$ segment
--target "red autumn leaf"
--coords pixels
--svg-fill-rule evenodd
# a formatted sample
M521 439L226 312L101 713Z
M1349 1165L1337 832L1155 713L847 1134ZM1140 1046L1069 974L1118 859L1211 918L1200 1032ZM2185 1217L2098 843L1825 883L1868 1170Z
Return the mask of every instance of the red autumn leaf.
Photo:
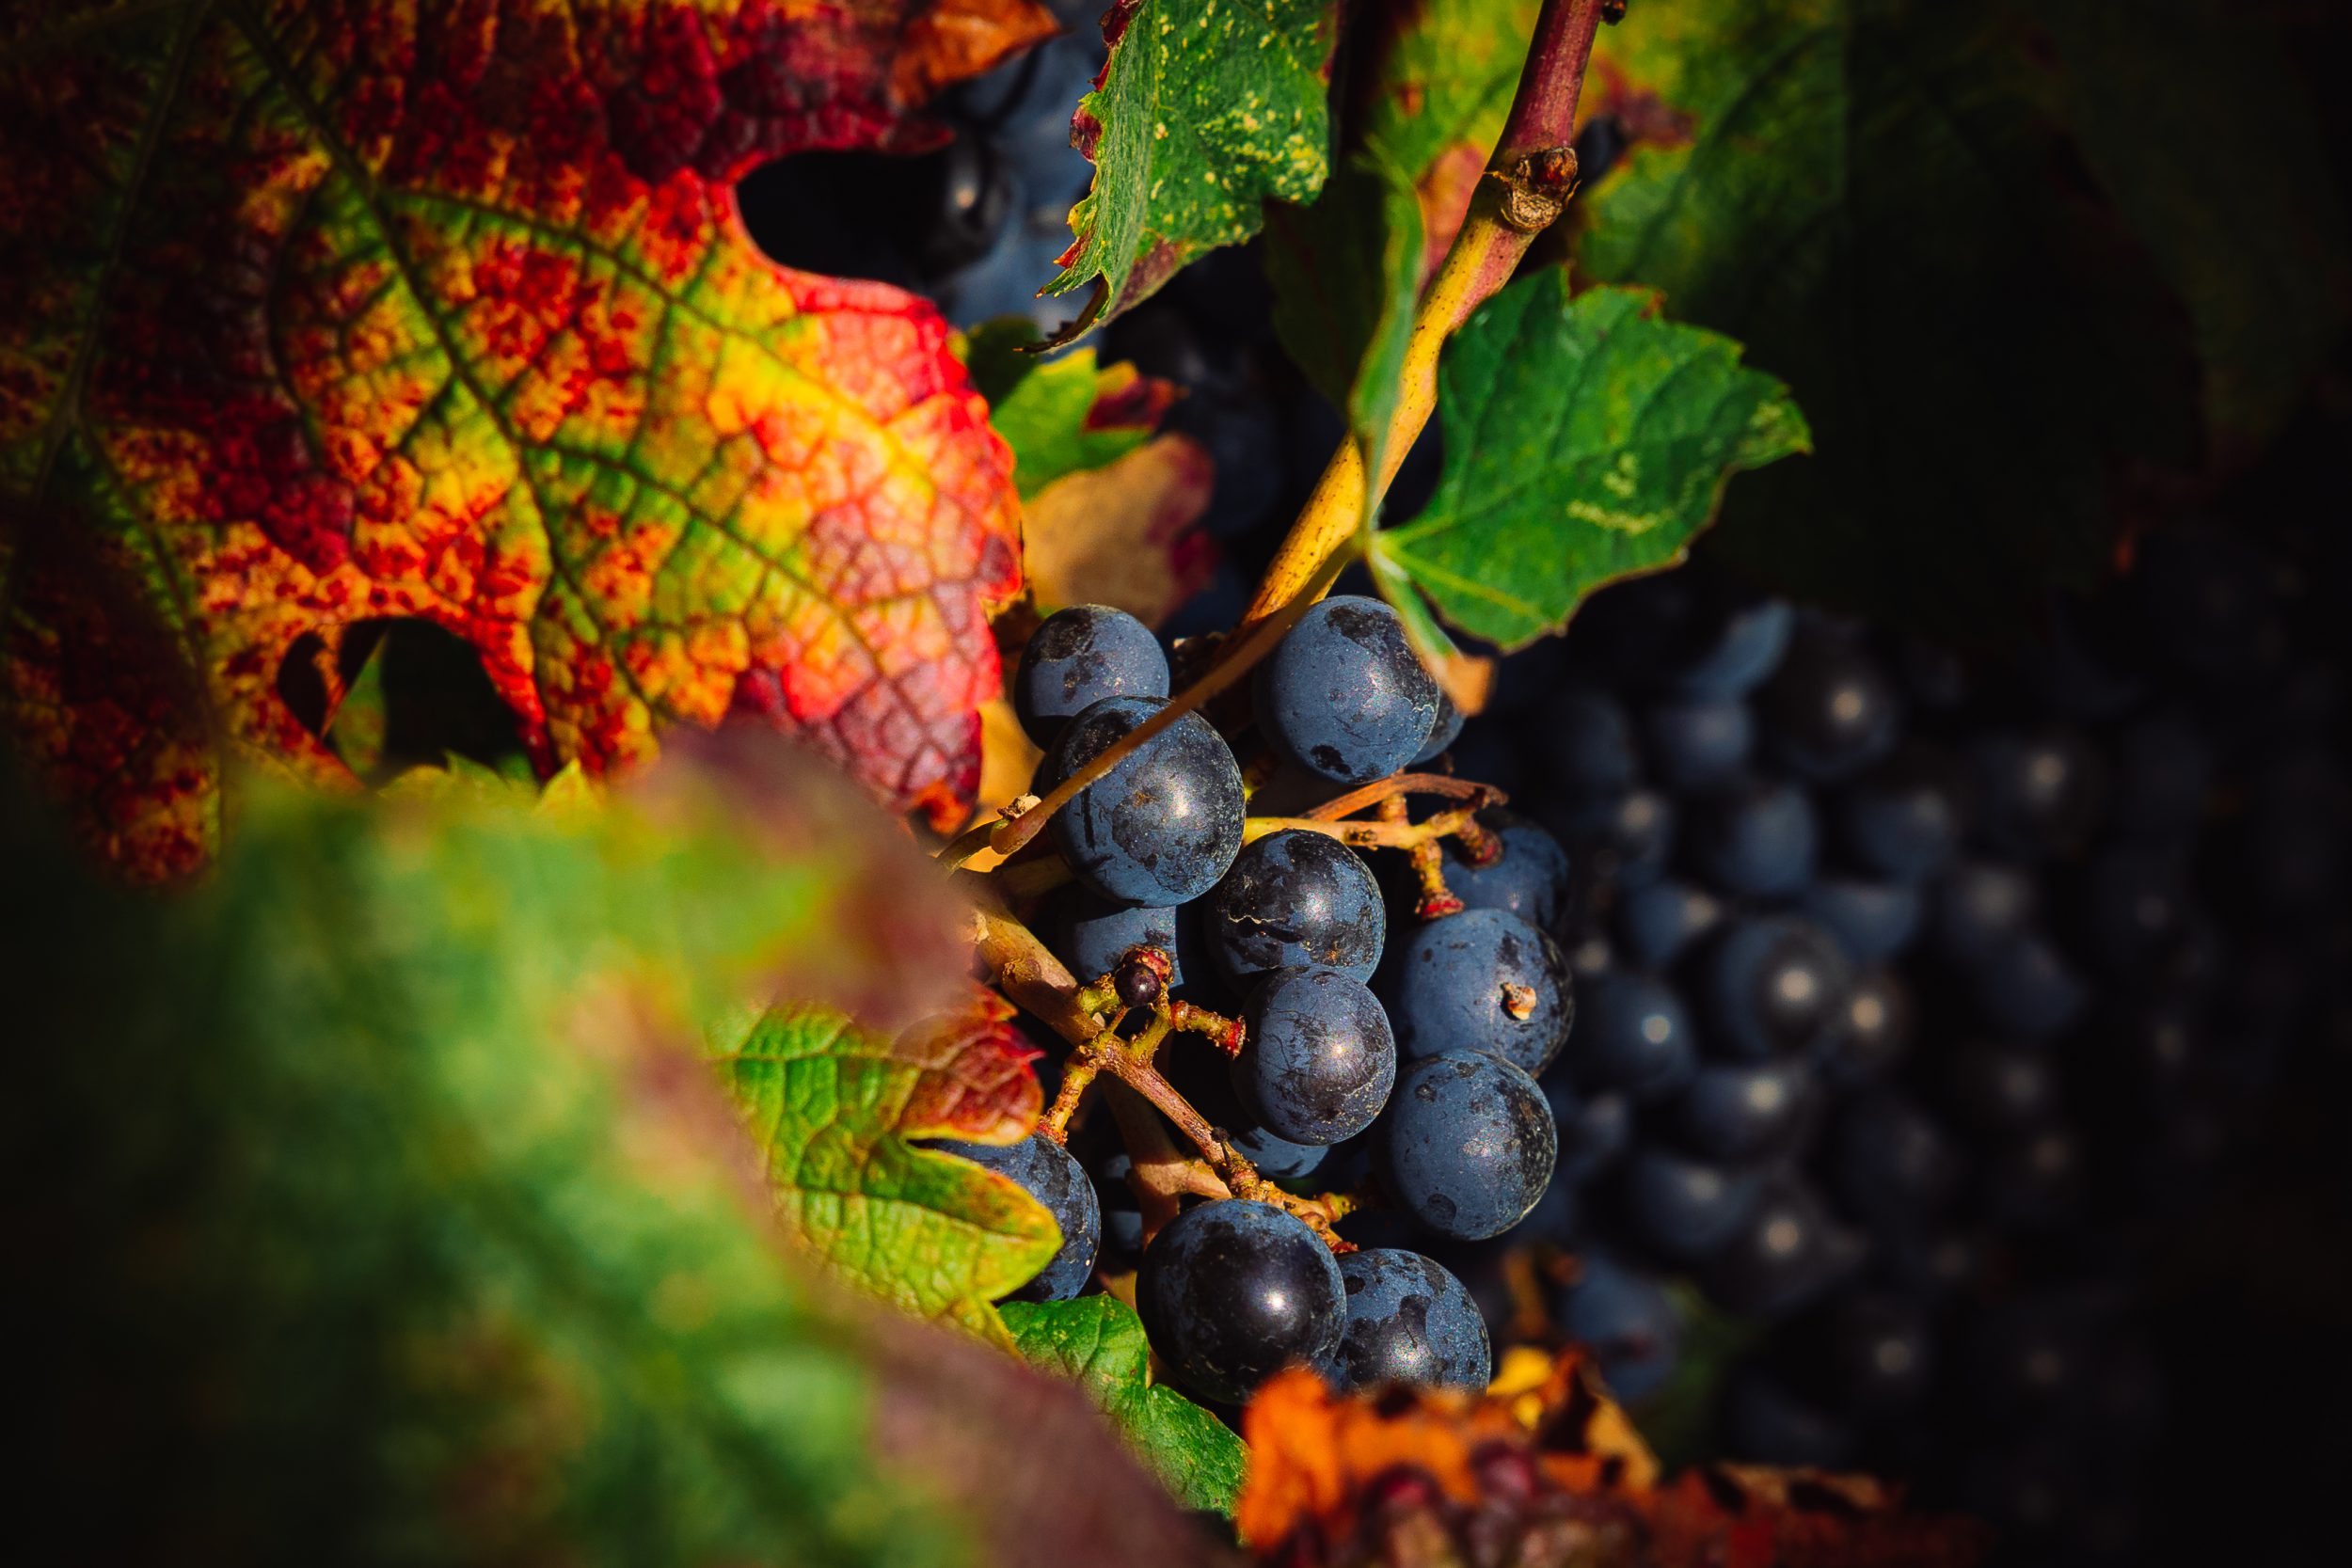
M733 212L731 183L758 159L810 148L919 149L938 134L913 113L926 95L1052 30L1034 0L638 0L584 8L506 0L286 0L250 7L14 7L0 29L0 516L7 725L124 864L146 876L186 870L210 850L225 757L252 754L321 781L346 776L278 694L279 665L306 634L331 647L358 621L407 615L437 622L474 646L538 765L612 769L652 754L659 726L755 712L810 739L892 803L958 816L977 781L977 705L999 681L985 615L1019 579L1011 467L929 305L892 289L778 269L753 248Z
M1514 1353L1485 1394L1399 1386L1339 1396L1310 1371L1287 1371L1262 1386L1244 1416L1252 1461L1235 1522L1260 1562L1291 1568L1446 1568L1470 1560L1623 1568L1972 1568L1986 1549L1986 1532L1966 1519L1903 1513L1898 1494L1867 1477L1710 1465L1658 1485L1655 1459L1573 1349L1549 1361L1534 1352Z
M1025 1134L1042 1110L1041 1089L1032 1063L1043 1053L1026 1041L1013 1022L1016 1009L994 990L974 981L959 1006L916 1022L901 1035L894 1048L896 1054L922 1070L896 1121L896 1132L913 1137L951 1137L992 1143Z

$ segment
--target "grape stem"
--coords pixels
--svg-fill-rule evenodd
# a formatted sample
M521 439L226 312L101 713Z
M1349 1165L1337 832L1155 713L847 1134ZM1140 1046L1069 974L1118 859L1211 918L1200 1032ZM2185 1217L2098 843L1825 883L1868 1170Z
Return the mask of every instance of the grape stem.
M1222 644L1208 670L1143 721L1076 769L1041 799L1033 800L1023 810L965 831L937 857L947 867L983 873L994 870L1030 843L1059 809L1185 715L1198 710L1233 686L1278 645L1292 625L1323 595L1346 563L1345 556L1336 551L1317 569L1295 602L1251 625L1241 627Z
M1194 1147L1232 1196L1266 1202L1296 1214L1336 1253L1354 1249L1332 1229L1333 1212L1325 1200L1297 1197L1267 1180L1159 1073L1152 1060L1158 1045L1174 1026L1173 1008L1162 1005L1149 1028L1133 1042L1120 1038L1117 1026L1122 1012L1108 983L1082 986L1025 925L984 900L976 908L978 955L1001 991L1060 1033L1073 1048L1064 1069L1064 1085L1040 1129L1058 1142L1087 1088L1098 1075L1108 1076L1157 1109ZM1187 1026L1206 1032L1202 1020L1238 1030L1238 1024L1194 1009ZM1081 1075L1085 1081L1073 1090L1070 1080Z
M1342 441L1263 578L1242 623L1245 627L1295 603L1320 576L1327 560L1350 554L1377 497L1385 491L1436 407L1438 351L1475 309L1506 283L1536 235L1559 217L1577 182L1573 142L1578 104L1597 27L1622 15L1624 6L1606 0L1544 0L1505 125L1461 228L1420 299L1404 358L1397 399L1380 443L1381 469L1368 488L1363 451L1353 436Z

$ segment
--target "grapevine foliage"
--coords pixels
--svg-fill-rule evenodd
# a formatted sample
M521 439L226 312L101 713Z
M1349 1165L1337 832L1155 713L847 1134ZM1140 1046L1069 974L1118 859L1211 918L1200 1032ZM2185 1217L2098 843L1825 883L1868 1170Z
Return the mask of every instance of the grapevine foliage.
M808 148L917 148L932 134L911 111L940 84L981 69L1051 26L1028 0L891 0L852 9L789 10L762 0L651 0L610 7L319 4L78 8L16 23L1 55L0 157L11 183L0 245L12 283L0 306L0 563L8 573L5 703L10 728L118 861L143 877L189 870L215 846L227 749L318 780L342 770L280 696L280 665L371 619L422 617L469 641L543 771L575 759L598 771L652 755L659 724L752 713L810 738L892 803L958 816L977 783L977 704L996 689L984 612L1019 581L1009 462L929 305L889 289L779 271L744 241L729 187L755 158Z
M1077 110L1073 138L1098 165L1093 188L1070 215L1075 238L1050 289L1060 293L1092 283L1096 293L1069 330L1072 335L1147 296L1203 249L1238 243L1258 230L1262 199L1304 200L1321 188L1328 169L1327 68L1335 33L1330 0L1263 0L1263 4L1181 5L1169 0L1120 0L1103 17L1110 55L1104 75Z

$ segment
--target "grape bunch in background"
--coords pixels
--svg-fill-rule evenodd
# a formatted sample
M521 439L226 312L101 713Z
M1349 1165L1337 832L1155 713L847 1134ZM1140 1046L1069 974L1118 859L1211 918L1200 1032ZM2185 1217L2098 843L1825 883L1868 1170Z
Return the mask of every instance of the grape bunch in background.
M2095 598L2055 605L2050 633L2020 656L1973 660L1789 606L1692 569L1618 587L1589 603L1563 645L1506 664L1501 696L1456 749L1463 770L1504 786L1527 819L1498 827L1573 863L1572 895L1552 927L1578 974L1575 1030L1544 1085L1560 1128L1560 1182L1522 1228L1455 1265L1508 1322L1494 1265L1501 1246L1534 1241L1559 1259L1551 1330L1597 1347L1617 1393L1637 1404L1675 1384L1692 1307L1749 1346L1716 1391L1715 1450L1743 1459L1877 1470L1990 1515L2021 1551L2122 1560L2141 1547L2131 1504L2166 1392L2137 1312L2148 1273L2185 1205L2207 1195L2287 1053L2321 1022L2345 924L2336 674L2294 613L2292 563L2234 539L2185 529L2144 537L2132 571ZM1474 906L1517 857L1489 871L1454 870L1450 883Z
M1137 1049L1269 1191L1168 1206L1148 1236L1136 1149L1087 1093L1089 1069L1070 1060L1041 1132L1008 1150L954 1146L1020 1182L1056 1213L1062 1251L1023 1293L1050 1300L1132 1274L1135 1302L1157 1357L1187 1392L1235 1405L1285 1365L1313 1365L1343 1387L1396 1380L1483 1387L1492 1371L1488 1332L1470 1291L1426 1249L1486 1241L1518 1226L1550 1188L1558 1138L1537 1079L1565 1042L1574 1010L1566 958L1538 924L1500 907L1458 911L1437 885L1439 836L1370 851L1420 871L1420 895L1398 900L1344 834L1367 824L1310 815L1366 786L1394 804L1371 829L1415 839L1406 800L1415 788L1463 794L1450 777L1410 771L1439 757L1460 720L1407 644L1396 612L1375 599L1341 594L1308 608L1253 673L1246 718L1225 734L1201 712L1186 712L1120 759L1052 817L1031 923L1127 1034L1105 1049ZM1155 636L1121 610L1080 605L1051 615L1031 635L1009 685L1016 715L1044 753L1035 788L1048 791L1148 721L1169 700L1170 659ZM1510 852L1462 813L1466 855L1500 867ZM1349 1233L1367 1226L1388 1245L1354 1246ZM1565 895L1565 863L1554 863L1549 902Z

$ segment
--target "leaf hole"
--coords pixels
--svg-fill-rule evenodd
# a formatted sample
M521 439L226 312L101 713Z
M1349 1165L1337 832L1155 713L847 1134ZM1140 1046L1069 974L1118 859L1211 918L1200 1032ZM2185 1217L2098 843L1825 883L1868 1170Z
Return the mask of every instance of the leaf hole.
M276 689L298 721L373 786L418 766L440 767L455 756L501 772L529 777L531 769L517 717L498 693L474 646L437 623L416 618L382 618L354 623L332 652L319 633L305 633L289 648L277 672ZM331 698L338 689L344 694L339 705Z

